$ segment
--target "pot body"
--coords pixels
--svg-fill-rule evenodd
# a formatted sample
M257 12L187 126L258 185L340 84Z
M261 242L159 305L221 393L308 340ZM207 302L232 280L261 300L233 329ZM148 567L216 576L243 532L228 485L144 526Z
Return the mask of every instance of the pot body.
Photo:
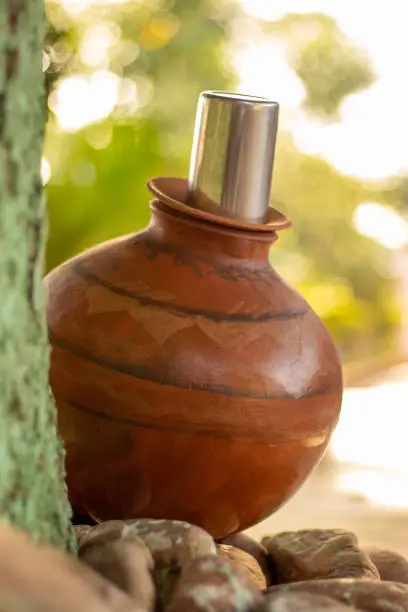
M51 345L51 385L56 398L59 429L65 443L68 491L75 515L100 520L142 517L178 519L202 526L217 538L245 529L270 515L299 488L323 453L339 415L342 393L341 366L328 332L303 298L270 267L268 255L275 233L263 235L219 227L173 212L155 201L150 226L142 232L105 243L78 256L51 272L46 279L48 295L48 323Z

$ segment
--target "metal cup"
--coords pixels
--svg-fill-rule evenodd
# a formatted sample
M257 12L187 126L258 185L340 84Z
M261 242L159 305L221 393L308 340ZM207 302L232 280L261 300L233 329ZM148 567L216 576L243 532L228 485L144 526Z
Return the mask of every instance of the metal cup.
M268 99L231 93L209 91L201 93L198 103L189 173L189 195L188 202L191 206L223 216L233 218L253 224L262 224L267 221L278 123L279 104Z

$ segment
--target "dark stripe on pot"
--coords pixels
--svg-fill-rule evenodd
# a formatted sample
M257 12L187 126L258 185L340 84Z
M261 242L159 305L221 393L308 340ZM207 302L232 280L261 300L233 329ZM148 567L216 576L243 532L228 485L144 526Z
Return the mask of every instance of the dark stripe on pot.
M267 435L258 435L250 433L247 434L235 431L221 431L215 428L206 430L189 427L183 427L172 425L166 425L158 423L153 423L131 418L116 416L104 413L76 402L61 397L60 399L72 408L93 416L104 420L137 428L143 428L170 432L187 435L198 435L225 439L229 439L235 442L237 438L242 439L245 444L265 445L266 446L297 442L301 439L291 438L277 434Z
M93 355L89 350L84 347L80 347L58 336L49 329L49 338L52 345L103 368L135 378L163 385L181 389L201 391L207 392L211 394L218 394L231 397L256 399L259 400L300 400L325 395L330 393L331 389L326 387L315 389L308 393L300 396L296 396L289 394L266 394L254 391L247 391L244 389L235 389L227 386L202 383L187 382L178 380L159 373L156 367L124 363L99 355Z
M75 267L75 271L82 279L91 284L98 285L116 294L136 301L142 306L159 308L180 316L201 316L213 321L218 322L261 323L276 321L289 320L301 317L308 313L308 308L282 310L278 312L268 312L260 314L234 313L225 313L203 309L198 309L177 305L171 304L145 296L138 295L134 292L130 292L109 282L90 272L86 271L82 265L77 263Z

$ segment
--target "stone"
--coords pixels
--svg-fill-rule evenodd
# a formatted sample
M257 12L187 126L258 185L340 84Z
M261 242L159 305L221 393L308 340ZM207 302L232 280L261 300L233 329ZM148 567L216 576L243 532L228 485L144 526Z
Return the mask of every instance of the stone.
M122 533L122 537L136 536L142 540L152 553L156 567L181 568L193 559L201 556L210 554L217 555L216 546L212 537L205 530L182 521L147 519L127 520Z
M381 579L387 581L393 581L408 584L408 560L400 554L393 552L376 548L365 549L367 553L377 568Z
M328 578L368 578L372 580L379 580L379 573L375 565L364 551L359 548L356 536L352 533L338 529L327 530L315 529L290 532L285 532L263 538L262 543L270 556L277 574L277 578L279 583Z
M92 529L92 526L88 525L73 525L73 527L77 542L77 546L79 547L81 542L86 536L88 532Z
M30 540L27 535L3 524L0 528L0 604L1 612L70 612L74 611L99 612L136 612L136 607L131 598L77 559L72 555L64 553L59 550L37 544Z
M220 540L220 544L225 545L229 545L242 550L254 557L260 566L266 578L269 585L274 582L271 576L271 569L268 557L268 554L265 548L262 544L246 534L239 532Z
M408 586L400 583L366 579L343 578L343 579L314 580L278 585L269 589L261 612L270 612L273 601L280 595L284 593L292 593L296 594L309 593L328 596L341 603L354 607L363 612L408 612Z
M267 589L267 583L265 575L256 559L251 555L243 550L226 544L217 545L217 551L220 556L228 558L229 560L238 565L241 569L247 573L248 577L256 587L262 590Z
M356 608L344 604L328 596L305 592L299 593L279 593L274 596L270 596L256 612L352 612L356 612Z
M154 564L152 556L142 540L136 537L124 538L112 541L97 541L84 547L80 553L81 560L91 567L105 578L127 593L137 605L137 610L141 612L153 612L155 608L155 588L152 575Z
M255 587L246 573L228 559L218 556L209 555L193 559L184 569L180 579L168 606L165 612L254 612L262 602L262 595L260 590Z
M82 533L78 545L79 546L78 551L80 553L82 549L86 546L95 544L97 542L102 542L113 541L121 538L124 529L126 525L124 521L118 520L109 520L91 527L90 529Z
M167 605L178 582L182 568L192 560L203 555L217 555L216 546L212 537L202 529L182 521L147 519L127 520L121 537L139 537L149 549L153 557L155 565L154 578L159 608L163 609Z

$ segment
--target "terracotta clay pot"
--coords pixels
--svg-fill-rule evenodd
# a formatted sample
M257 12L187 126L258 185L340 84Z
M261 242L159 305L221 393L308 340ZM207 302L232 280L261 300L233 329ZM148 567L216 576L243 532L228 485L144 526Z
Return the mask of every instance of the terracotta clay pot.
M59 429L66 445L68 490L75 514L99 520L145 517L179 519L204 527L217 539L249 527L270 515L298 489L324 452L339 415L342 393L342 378L338 356L327 331L302 297L274 271L269 262L269 247L276 239L276 230L290 225L285 217L271 208L267 225L249 226L186 206L187 182L181 179L157 179L149 184L157 199L151 203L152 215L149 227L142 232L102 244L65 263L48 276L48 322L51 344L51 383L58 406Z

